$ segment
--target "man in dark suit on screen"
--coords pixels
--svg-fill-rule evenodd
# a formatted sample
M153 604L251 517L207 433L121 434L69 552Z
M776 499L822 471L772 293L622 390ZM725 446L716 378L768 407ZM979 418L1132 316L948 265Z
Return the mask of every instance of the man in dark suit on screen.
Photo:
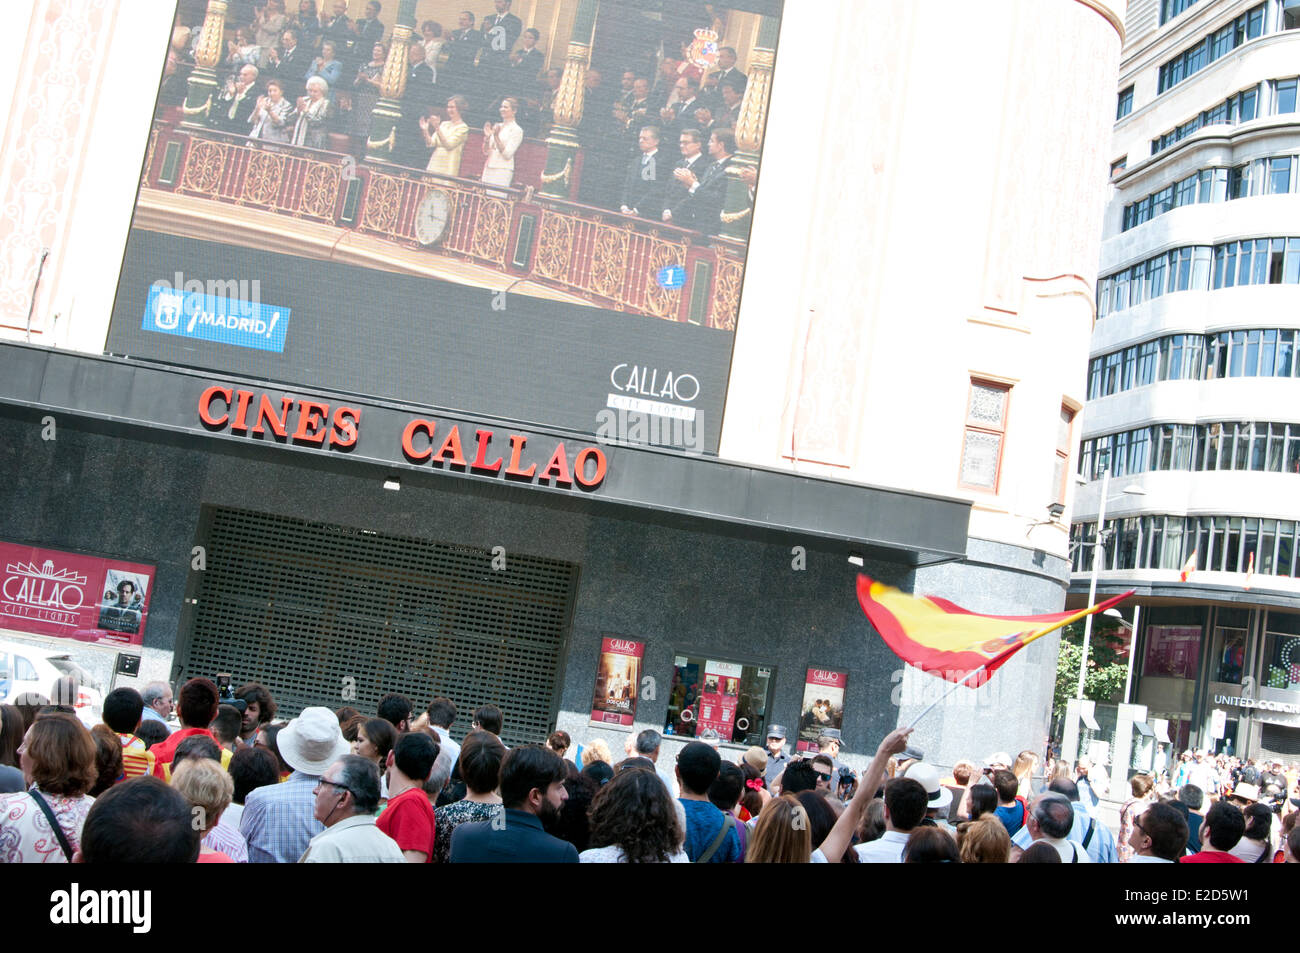
M724 83L729 83L735 86L742 96L747 85L747 76L736 68L737 56L736 51L730 47L723 47L719 51L717 76L719 86Z
M640 154L631 160L625 177L621 200L621 209L623 213L653 220L661 220L663 209L663 180L658 172L661 162L666 173L669 165L660 149L660 130L652 125L641 129L638 140Z
M557 818L567 796L564 781L566 774L565 762L548 749L534 745L510 749L501 765L500 790L504 811L491 821L461 824L453 832L450 848L450 863L575 863L579 861L577 850L572 844L546 833L543 828L543 820Z
M666 181L664 197L665 207L661 217L664 222L686 228L694 227L696 207L693 194L699 191L701 181L710 163L709 159L703 155L702 134L699 130L691 128L681 131L679 138L681 158Z
M305 88L305 81L312 64L312 54L299 41L300 37L297 30L291 27L283 32L279 50L272 49L268 55L272 69L272 76L280 81L284 97L292 102L304 94Z

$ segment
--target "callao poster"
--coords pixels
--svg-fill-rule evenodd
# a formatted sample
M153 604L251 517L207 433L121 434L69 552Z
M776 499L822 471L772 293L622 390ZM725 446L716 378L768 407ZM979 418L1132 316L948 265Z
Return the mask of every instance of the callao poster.
M614 637L604 637L602 641L594 690L590 723L595 724L631 727L634 723L638 688L645 646L644 642Z
M155 569L151 566L0 541L0 565L4 569L0 582L0 628L109 645L142 645Z
M807 669L796 751L816 753L819 749L817 741L827 728L842 729L843 705L848 673L840 671L816 669Z
M698 721L696 732L697 739L703 731L710 728L717 732L722 741L731 741L734 728L742 669L742 665L707 659L704 671L704 682L700 697Z

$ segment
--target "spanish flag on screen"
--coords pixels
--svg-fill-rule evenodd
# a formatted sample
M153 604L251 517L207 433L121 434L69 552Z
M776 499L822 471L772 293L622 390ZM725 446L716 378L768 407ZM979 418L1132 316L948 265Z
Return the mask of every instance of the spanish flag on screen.
M904 662L953 682L960 682L977 669L984 668L983 673L965 683L972 687L979 686L1014 654L1030 642L1083 617L1115 606L1133 594L1132 590L1086 609L1045 615L1021 616L999 616L976 614L936 596L916 597L858 574L857 595L864 613L889 646Z

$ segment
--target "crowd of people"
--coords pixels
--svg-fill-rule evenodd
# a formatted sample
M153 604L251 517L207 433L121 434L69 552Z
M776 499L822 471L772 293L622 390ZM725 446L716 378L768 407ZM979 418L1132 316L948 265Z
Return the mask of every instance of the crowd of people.
M1137 774L1122 810L1119 840L1100 820L1089 762L1056 764L1041 774L1033 752L959 761L947 778L927 762L904 759L908 730L891 731L860 776L840 764L838 731L811 757L789 755L782 726L769 726L766 749L754 746L725 761L717 737L690 741L669 758L657 730L628 734L621 759L597 736L577 744L566 731L554 731L545 743L508 747L501 738L505 714L493 704L477 708L460 743L451 736L460 713L450 698L434 698L422 712L403 694L385 694L372 714L353 708L308 707L286 723L267 687L253 681L224 694L207 678L192 678L175 694L166 683L113 690L103 702L103 722L88 730L68 708L31 694L0 708L0 862L335 863L339 862L1002 863L1298 862L1296 774L1244 762L1229 789L1218 789L1190 767L1180 786L1161 793L1151 775ZM1277 782L1283 786L1280 802L1260 796Z
M621 71L620 84L606 83L599 69L587 69L578 138L582 148L579 201L615 212L714 234L721 230L727 171L737 151L735 130L748 77L738 69L736 49L720 48L713 69L703 70L685 42ZM347 0L301 1L295 14L287 13L284 0L231 3L225 27L216 93L205 117L213 128L269 142L362 154L371 135L372 110L381 97L392 35L386 35L378 0L365 3L365 16L350 19ZM516 176L516 156L526 137L545 137L555 121L553 105L564 72L556 67L545 69L541 33L512 13L513 0L494 0L494 11L478 18L470 11L461 12L455 29L427 20L409 41L401 120L393 134L392 162L459 178L471 129L481 129L481 181L502 186L529 184ZM192 12L189 26L182 7L172 36L159 102L161 108L183 105L202 30L202 16ZM753 167L737 169L752 192L757 177ZM716 27L719 14L708 3L702 16Z

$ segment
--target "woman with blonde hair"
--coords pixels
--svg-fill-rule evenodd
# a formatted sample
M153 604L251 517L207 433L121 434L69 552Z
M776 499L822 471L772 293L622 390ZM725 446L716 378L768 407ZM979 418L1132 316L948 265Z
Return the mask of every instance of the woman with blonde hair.
M1038 757L1033 751L1024 750L1019 753L1012 769L1018 780L1017 795L1028 800L1033 796L1032 783L1032 778L1039 761Z
M179 766L172 778L171 786L186 798L194 809L194 823L203 833L198 863L224 863L247 862L247 846L242 834L218 823L232 801L234 790L233 780L217 761L204 758L187 758Z
M432 120L421 117L419 124L426 145L435 149L426 168L428 172L455 177L459 176L464 146L468 138L469 130L464 118L468 108L468 102L463 96L457 95L447 100L446 111L447 118L441 122L436 122L436 115Z
M1155 799L1153 778L1146 774L1137 774L1130 781L1132 797L1125 802L1121 809L1117 851L1119 863L1128 863L1136 853L1129 842L1132 834L1135 821Z
M804 808L794 795L785 794L768 802L761 812L758 823L749 842L745 858L745 863L808 863L814 859L811 844L810 821Z
M1000 820L991 815L982 819L959 824L957 828L957 843L961 863L997 863L1004 864L1009 862L1011 841L1005 827Z
M612 768L614 763L612 753L607 743L601 739L594 739L581 748L582 765L584 769L595 762L602 762Z

